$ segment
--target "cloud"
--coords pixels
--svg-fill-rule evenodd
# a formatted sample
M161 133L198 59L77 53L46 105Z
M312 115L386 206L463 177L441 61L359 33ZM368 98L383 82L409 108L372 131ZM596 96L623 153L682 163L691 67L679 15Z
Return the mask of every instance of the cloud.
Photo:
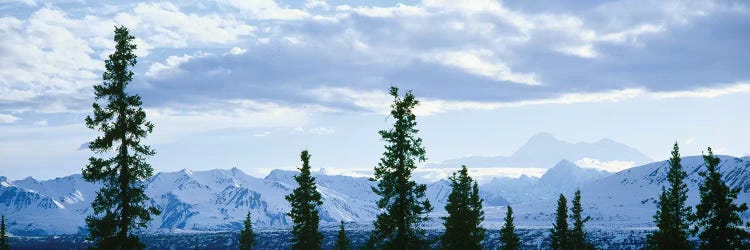
M635 166L635 162L629 161L619 161L615 160L611 161L601 161L597 159L583 158L576 161L575 164L581 167L585 168L589 168L611 172L618 172Z
M487 58L493 58L493 53L488 50L482 50L478 51L453 51L441 52L425 55L425 60L431 62L442 64L462 69L470 73L476 74L500 81L505 81L529 85L539 85L541 84L533 73L529 74L521 74L512 72L508 66L501 62L490 62Z
M272 134L271 133L270 131L263 131L265 132L253 134L254 137L266 137Z
M4 114L0 114L0 124L8 124L13 123L19 120L21 119L17 117L12 115Z
M274 0L254 0L250 1L242 0L222 0L221 3L237 8L244 13L247 18L264 20L268 19L273 20L290 20L301 19L311 17L311 15L303 10L279 6Z
M750 53L743 49L749 36L741 31L747 22L746 8L740 3L671 2L635 4L630 1L578 4L574 7L513 2L483 1L425 1L413 4L336 6L318 0L289 6L275 1L232 1L226 0L196 8L169 2L116 5L106 12L100 5L89 12L66 11L47 6L30 11L31 16L0 17L0 51L10 59L0 62L0 100L5 111L81 112L91 103L91 85L99 81L104 58L111 50L112 24L127 24L138 38L140 58L133 89L143 96L149 108L164 109L199 101L210 103L242 99L260 100L288 106L326 106L327 110L387 111L389 98L382 92L392 85L414 90L423 102L422 112L428 114L467 109L489 109L550 104L589 103L626 100L645 96L658 99L718 96L745 92L745 87L718 84L747 81L746 60ZM707 47L727 48L723 50L702 50Z
M658 92L651 94L655 98L661 99L684 98L713 98L725 95L741 93L746 93L750 92L750 83L744 82L732 84L711 88L701 88L689 90L676 91L662 92Z

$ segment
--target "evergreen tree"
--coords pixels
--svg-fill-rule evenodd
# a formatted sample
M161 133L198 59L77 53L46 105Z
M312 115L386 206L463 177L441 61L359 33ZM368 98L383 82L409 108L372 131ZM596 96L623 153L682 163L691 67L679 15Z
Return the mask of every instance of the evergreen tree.
M6 230L5 219L4 215L3 214L0 220L0 250L9 250L10 248L9 244L9 240L7 236Z
M692 249L692 244L688 241L689 229L689 219L692 212L690 207L686 205L688 188L685 179L688 174L682 169L678 143L675 143L672 150L669 162L669 168L667 176L668 188L662 187L662 191L660 197L656 213L654 216L654 221L658 228L655 232L647 236L647 249L672 249L677 250Z
M484 239L485 231L480 225L484 218L484 213L482 209L482 200L479 196L478 185L468 174L467 166L462 166L462 169L455 173L450 178L452 190L448 197L447 203L445 208L449 215L448 217L443 217L445 229L445 232L441 238L442 248L447 249L482 249L481 241Z
M507 211L505 219L505 225L501 228L500 232L501 234L500 239L502 243L501 250L516 250L520 249L521 245L520 238L515 232L515 228L513 220L514 220L512 207L509 204L507 207Z
M553 225L553 227L551 230L551 249L562 249L564 250L569 249L568 239L569 241L569 234L567 208L567 201L564 195L560 194L557 207L556 217L556 221Z
M421 138L417 138L416 117L413 112L414 107L419 103L409 90L403 98L399 97L398 88L390 87L390 93L394 98L390 115L395 119L393 129L379 131L380 136L386 143L386 149L380 162L375 168L375 174L371 181L379 181L372 191L382 197L376 204L382 213L378 215L374 224L374 230L366 247L381 249L417 249L426 248L428 244L422 224L429 219L427 215L433 208L425 197L426 185L417 183L410 179L411 173L416 167L416 161L422 162L426 161L425 151Z
M89 149L95 153L104 155L104 158L91 157L88 164L82 172L83 177L86 181L102 183L102 187L92 203L93 213L85 219L90 233L89 239L95 242L95 248L104 249L140 249L144 246L133 232L140 228L147 227L146 223L152 219L151 215L158 215L159 211L154 207L147 207L145 204L149 199L144 192L144 185L142 181L153 175L153 168L144 160L148 157L154 155L155 151L148 146L142 145L141 140L153 131L153 123L146 121L146 114L141 107L142 101L138 95L131 95L126 92L126 87L133 77L131 69L137 62L135 52L136 46L133 42L134 38L125 26L115 28L114 40L116 44L115 50L105 62L105 70L102 84L93 87L96 100L93 104L93 117L87 116L85 121L88 128L97 130L103 133L89 144ZM97 101L106 101L103 106Z
M340 226L337 238L337 241L334 249L337 250L347 250L351 248L351 242L347 236L344 226L344 222L343 220L340 222Z
M743 222L739 214L749 209L745 202L738 206L734 203L740 190L739 188L732 188L728 187L721 178L721 174L717 169L720 159L713 155L711 148L709 146L707 155L703 156L707 171L699 173L704 179L700 188L700 203L696 206L695 223L694 233L698 233L698 237L702 241L700 245L700 249L750 249L748 242L750 235L742 226Z
M248 250L252 249L252 248L255 243L255 235L252 228L251 214L249 211L246 216L246 218L244 222L244 228L241 230L240 235L240 247L239 245L240 250Z
M590 220L590 217L583 218L582 213L583 209L581 203L581 195L580 190L577 190L572 201L571 215L573 222L573 229L569 233L569 242L568 240L569 249L592 249L595 247L586 241L586 237L584 227L585 223Z
M293 249L320 249L321 247L323 236L318 230L319 220L318 207L323 204L321 195L318 191L315 182L315 178L311 175L309 162L310 156L307 150L301 152L302 167L300 169L300 174L294 177L299 186L290 194L285 197L291 206L291 210L288 214L294 223L292 233L294 237Z

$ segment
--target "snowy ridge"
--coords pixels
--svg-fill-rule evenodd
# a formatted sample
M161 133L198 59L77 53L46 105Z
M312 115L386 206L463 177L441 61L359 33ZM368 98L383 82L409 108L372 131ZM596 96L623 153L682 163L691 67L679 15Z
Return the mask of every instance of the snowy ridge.
M548 227L551 223L557 196L561 193L571 196L576 188L582 189L584 212L592 218L591 225L595 227L651 227L656 199L662 186L666 184L667 161L656 162L614 173L579 167L569 161L561 161L541 177L499 178L480 186L486 214L485 226L495 228L501 226L506 204L513 204L518 227ZM186 170L157 174L145 182L151 203L163 212L150 223L148 230L163 231L205 231L238 230L246 213L251 211L254 225L260 228L289 228L291 221L286 215L290 208L284 197L297 185L293 178L297 171L274 170L264 178L252 177L235 168L227 170L192 171ZM40 181L31 178L15 181L0 177L0 212L6 215L9 231L16 235L51 235L81 233L85 230L84 218L91 213L90 204L99 186L84 181L79 174L50 180ZM375 204L379 197L371 191L372 183L367 178L317 174L315 178L324 201L320 210L321 226L334 226L340 220L368 226L379 212ZM738 158L720 155L721 161L719 168L728 184L742 189L738 202L750 202L750 157ZM683 157L682 165L688 174L689 204L694 205L698 200L699 172L705 168L702 156ZM442 180L428 185L426 194L435 209L431 215L434 219L445 215L444 206L450 190L450 181ZM744 218L750 218L750 214L744 214Z

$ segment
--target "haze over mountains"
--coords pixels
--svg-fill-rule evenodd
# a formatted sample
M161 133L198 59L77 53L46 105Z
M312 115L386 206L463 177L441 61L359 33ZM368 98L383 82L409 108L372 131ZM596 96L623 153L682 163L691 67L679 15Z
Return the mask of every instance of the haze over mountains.
M447 160L440 163L427 164L427 167L449 167L454 168L461 165L466 165L474 168L489 167L518 167L541 168L550 168L561 160L568 160L574 162L584 159L594 159L603 162L615 161L624 162L632 162L632 166L636 166L648 163L652 161L649 157L631 147L609 139L602 139L595 142L582 142L572 143L560 140L548 133L540 133L532 137L523 145L510 156L473 156Z

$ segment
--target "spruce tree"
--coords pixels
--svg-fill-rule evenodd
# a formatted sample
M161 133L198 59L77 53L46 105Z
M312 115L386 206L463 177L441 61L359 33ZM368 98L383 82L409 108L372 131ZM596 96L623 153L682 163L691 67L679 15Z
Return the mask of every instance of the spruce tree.
M569 233L567 209L567 201L564 195L560 194L558 201L556 216L556 221L553 225L553 227L551 230L551 249L562 249L564 250L569 249L568 239L569 241Z
M520 249L521 245L520 238L515 232L515 228L513 220L514 220L512 207L509 204L507 207L507 211L505 219L505 225L501 228L500 233L501 234L500 239L502 243L501 250L516 250Z
M739 214L749 209L745 203L738 205L734 203L740 190L739 188L730 188L724 182L720 173L717 168L720 162L719 158L713 155L711 148L709 146L707 155L703 156L706 167L706 171L698 173L705 179L700 187L700 203L696 206L695 223L694 233L698 233L698 236L701 241L700 246L701 249L750 249L748 242L750 235L743 227L743 221Z
M6 229L5 218L3 214L0 220L0 250L9 250L10 248L9 244L9 240L7 236Z
M593 245L586 241L586 236L584 228L585 223L591 219L588 216L583 219L582 214L583 209L581 203L581 195L580 190L577 190L572 201L571 215L573 222L573 227L571 231L569 231L569 242L568 240L569 249L594 249Z
M102 84L94 86L95 101L93 105L93 117L87 116L85 121L88 128L100 131L102 135L94 139L89 145L89 149L97 154L101 154L103 158L91 157L88 165L81 171L85 181L102 183L102 187L98 192L92 204L93 214L86 218L90 240L94 241L94 247L101 249L140 249L144 246L133 232L146 226L152 215L159 215L158 210L145 204L149 199L145 194L143 181L153 175L153 168L144 160L156 152L141 142L153 129L153 123L146 121L146 114L141 107L142 101L138 95L131 95L126 92L126 88L133 76L132 68L136 63L134 38L125 26L115 28L114 40L116 44L115 50L105 62L105 70Z
M689 219L692 213L691 208L686 204L688 188L685 179L688 174L682 169L678 143L674 143L669 162L669 168L667 176L668 188L662 187L662 190L656 212L654 216L654 221L657 226L657 230L651 234L647 236L647 249L672 249L677 250L688 249L692 249L692 245L688 239L690 222Z
M244 222L244 228L241 230L240 235L240 242L239 246L240 250L248 250L252 249L252 248L255 243L255 235L252 228L251 214L249 211L246 216L246 218Z
M291 210L288 214L291 218L294 224L292 232L294 237L293 242L293 249L320 249L321 247L323 236L318 230L319 220L318 207L323 204L321 195L318 191L316 186L315 179L311 174L311 168L309 164L310 155L306 149L301 154L302 167L299 168L300 174L294 177L299 186L293 190L293 192L285 197L291 206Z
M336 244L334 248L336 250L347 250L351 248L351 242L347 236L344 226L344 222L343 219L340 223L340 226L337 238Z
M375 172L372 181L378 181L377 187L373 187L373 192L382 197L377 203L378 208L382 211L377 217L374 223L374 230L366 247L381 249L417 249L426 248L428 244L422 224L428 220L427 214L433 209L425 196L426 185L417 183L411 179L411 173L416 167L417 161L422 162L426 161L425 151L421 138L417 137L416 120L413 110L419 102L409 90L401 99L397 87L390 87L390 93L394 99L390 114L395 119L393 128L379 131L380 136L386 143L386 149L380 162L375 168Z
M448 197L447 203L445 208L448 213L448 217L443 217L445 229L445 231L441 238L442 249L483 249L481 242L484 238L485 234L485 229L480 226L484 218L484 213L482 209L482 200L479 196L478 185L468 174L467 166L462 166L462 169L455 173L450 178L452 190Z

